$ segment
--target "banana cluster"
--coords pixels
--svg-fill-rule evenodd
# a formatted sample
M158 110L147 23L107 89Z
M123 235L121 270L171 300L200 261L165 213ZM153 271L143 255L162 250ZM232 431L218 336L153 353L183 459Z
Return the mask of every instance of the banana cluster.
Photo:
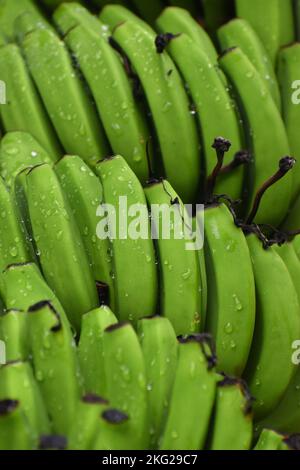
M292 2L235 0L238 18L223 24L229 14L223 1L202 1L209 35L192 16L198 15L194 1L171 1L174 6L162 10L162 1L130 1L136 14L126 7L128 2L93 2L96 7L105 6L97 17L79 3L44 0L44 6L55 10L51 17L43 14L32 0L8 1L0 3L0 78L6 85L7 103L0 106L2 133L0 146L0 338L6 349L6 364L0 367L0 449L51 449L106 450L133 449L190 450L283 450L299 448L300 418L300 369L293 359L294 345L300 342L300 238L295 235L300 226L300 166L288 171L294 160L283 156L300 154L300 108L292 101L293 84L300 80L300 45L295 40ZM176 224L171 224L171 238L165 240L157 225L158 238L98 237L99 207L106 205L116 208L116 220L123 216L118 202L126 196L127 204L147 208L160 204L183 217L186 204L204 203L204 249L187 250L188 236L175 239ZM151 216L146 209L146 225L150 230ZM135 219L129 215L126 229ZM195 213L191 226L198 226Z

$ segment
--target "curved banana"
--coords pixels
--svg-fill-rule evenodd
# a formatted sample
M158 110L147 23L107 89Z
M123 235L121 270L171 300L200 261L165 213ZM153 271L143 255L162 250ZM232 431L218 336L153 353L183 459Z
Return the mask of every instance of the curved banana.
M279 110L281 109L281 98L276 75L271 61L265 49L263 44L252 27L246 20L239 18L235 18L226 24L220 27L217 33L219 43L223 52L232 47L239 47L254 66L261 76L270 92Z
M239 99L241 109L246 127L248 145L253 157L253 163L249 167L247 197L248 203L251 207L256 193L269 176L273 174L278 165L278 159L290 154L290 150L286 132L282 119L273 99L260 76L245 54L238 48L234 48L225 52L220 59L220 65L228 77ZM272 187L265 196L259 209L255 222L260 223L269 223L276 226L282 221L289 207L291 196L292 173Z
M146 383L145 363L141 347L136 334L132 326L128 324L117 324L109 327L105 330L103 338L103 348L105 352L104 358L107 389L107 395L112 406L117 408L128 415L128 426L126 434L123 438L127 449L144 449L148 448L149 442L149 430L148 405Z
M118 26L122 23L128 21L138 22L145 29L151 32L153 32L152 28L149 24L139 17L128 8L125 6L118 4L112 4L108 3L101 11L99 17L101 22L106 25L106 29L108 26L111 32Z
M40 97L29 74L28 70L20 49L16 44L8 44L0 48L0 73L1 79L6 83L6 103L0 106L1 119L3 127L7 132L14 131L25 131L31 134L48 152L52 160L57 160L61 154L61 148Z
M58 136L66 152L72 154L77 154L91 165L95 165L97 161L107 155L108 149L105 136L95 110L82 83L79 78L76 71L72 66L71 58L63 42L51 31L47 29L37 29L26 35L22 43L22 48L31 74L41 96L46 109Z
M218 370L234 376L241 376L247 362L252 342L255 322L255 288L250 253L243 232L235 226L232 215L224 204L208 206L205 211L205 241L204 246L207 275L208 297L208 304L206 320L206 330L210 332L215 339L218 359ZM226 273L230 266L231 276Z
M160 313L169 319L177 335L183 335L200 331L202 319L201 304L201 285L199 261L197 251L188 249L192 227L192 222L184 206L171 185L165 179L151 182L145 188L145 193L151 213L152 233L155 233L157 255L159 260L160 294Z
M50 424L40 390L36 381L35 380L31 366L28 362L13 362L5 365L0 368L0 400L4 400L8 397L13 400L17 400L20 404L20 408L28 420L29 424L32 429L32 436L35 441L40 434L49 434L50 430Z
M215 409L213 417L213 422L211 432L211 440L209 445L209 449L214 451L227 450L225 451L236 450L249 450L252 442L253 423L252 422L252 398L248 390L246 385L243 381L229 377L223 377L217 384L217 393Z
M211 350L207 336L203 336L199 335L190 337L186 339L182 339L179 344L178 361L174 385L172 390L169 409L169 412L159 446L160 450L197 450L203 448L208 431L209 423L214 404L216 389L216 375L214 371L215 359L214 355Z
M111 146L115 154L121 154L135 173L144 184L147 180L149 171L146 154L146 145L149 138L149 132L144 118L133 95L128 78L116 52L109 45L106 35L99 34L104 26L100 23L94 26L95 18L86 11L82 13L83 7L75 6L69 5L63 5L54 13L54 20L64 35L64 41L75 57L92 93L103 125Z
M12 40L14 37L14 25L16 18L25 12L29 11L35 14L40 14L35 4L32 0L1 0L0 19L0 30L5 37L9 40Z
M78 226L85 249L87 255L92 269L95 281L104 287L108 287L108 303L114 311L115 301L114 282L112 278L112 250L111 243L106 239L99 239L96 234L96 230L98 219L96 212L99 205L103 203L103 189L100 181L84 162L82 159L76 156L65 156L56 164L54 168L73 214Z
M157 273L154 248L150 232L150 227L146 199L140 182L122 157L117 156L105 160L97 165L96 171L100 178L103 187L104 203L99 209L98 215L101 219L97 228L97 236L111 239L112 245L113 267L113 275L115 286L115 313L120 321L132 320L135 324L139 318L152 315L156 312L157 302Z
M61 320L60 315L49 301L43 301L31 306L28 311L28 325L35 377L38 383L49 414L54 432L61 435L65 435L72 425L80 397L81 380L76 353L76 347L71 328L66 326Z
M299 305L297 294L287 267L274 248L264 249L260 240L253 234L247 237L248 244L251 256L256 288L257 310L254 338L246 370L244 376L256 400L254 404L255 418L258 420L263 418L273 411L283 396L296 370L296 366L292 363L293 343L300 338L300 328Z
M36 444L32 431L21 409L19 401L10 399L0 400L0 450L6 451L27 450L33 450Z
M86 393L97 394L103 396L107 396L107 392L105 372L104 359L103 338L104 332L106 328L117 323L117 319L108 307L104 306L85 314L82 318L82 323L78 348L78 355L81 369L84 381L84 386Z
M145 363L148 397L149 417L150 439L151 448L157 448L159 438L167 415L172 387L175 377L177 362L178 342L173 328L168 319L156 316L143 319L138 323L138 333L140 340Z
M27 321L27 314L21 310L11 309L0 316L0 337L6 346L6 362L19 361L26 361L29 356L29 347Z
M37 250L37 254L43 273L47 282L62 303L71 322L76 329L80 330L82 315L95 308L99 305L96 287L88 259L83 247L83 243L75 220L61 188L58 179L50 165L44 164L31 169L26 177L26 183L27 189L26 194L32 229Z
M17 17L14 22L14 32L17 43L21 43L26 35L39 28L44 29L48 29L55 33L53 26L48 22L44 16L37 11L31 10L26 10Z
M190 112L188 99L182 81L174 63L166 52L158 53L155 46L156 35L149 28L145 29L138 19L127 21L119 25L113 32L113 39L124 52L135 70L140 80L151 111L160 147L165 174L184 202L193 202L197 193L201 169L199 151L199 145L195 122ZM176 126L179 121L181 126ZM139 47L135 47L138 41Z

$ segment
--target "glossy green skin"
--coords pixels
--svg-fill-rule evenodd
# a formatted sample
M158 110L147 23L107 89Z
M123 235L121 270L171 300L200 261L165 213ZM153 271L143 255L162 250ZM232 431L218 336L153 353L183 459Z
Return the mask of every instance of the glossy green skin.
M291 94L296 90L292 90L292 84L299 79L300 43L296 43L290 46L282 48L279 53L278 60L278 78L280 86L283 106L283 117L287 131L292 156L298 160L293 170L293 183L292 200L295 200L296 196L299 195L300 187L300 144L299 127L296 125L300 118L300 106L293 103ZM285 225L291 226L292 225L298 223L299 217L296 206L291 212ZM298 230L300 225L300 221L299 220L299 226L290 227Z
M117 26L126 21L139 23L142 27L150 32L154 32L152 28L148 23L144 21L130 10L124 6L117 4L107 4L101 11L99 16L100 20L103 24L108 25L112 32Z
M77 358L75 343L71 329L62 324L59 316L48 304L33 312L28 311L28 324L35 376L41 390L42 395L52 422L53 432L61 435L65 435L72 425L80 396L81 381Z
M300 330L299 303L297 294L289 272L282 259L273 248L267 250L263 249L262 245L255 235L249 235L247 239L252 261L256 288L257 310L255 331L253 344L244 376L256 401L254 405L255 417L258 421L271 413L279 403L296 371L296 367L292 362L292 345L300 336Z
M14 32L17 42L21 43L26 35L30 33L36 29L48 29L54 32L56 32L52 26L46 19L46 18L37 11L28 10L17 17L14 23Z
M78 25L83 26L91 31L100 33L104 37L108 37L110 33L107 27L103 28L103 25L99 21L96 16L92 15L87 8L86 8L78 2L73 2L67 3L63 2L65 3L60 4L53 14L53 20L57 27L60 33L64 36L73 28Z
M160 313L169 319L177 335L181 335L193 333L200 331L202 319L201 304L202 306L201 293L201 284L199 262L197 252L187 250L187 245L190 241L184 235L181 239L176 238L176 233L182 229L182 219L174 216L170 216L170 220L174 222L174 227L170 225L171 229L169 238L165 239L163 232L163 215L161 211L157 217L152 217L152 224L157 233L156 248L160 268L159 272L160 304ZM146 196L149 208L154 205L164 206L169 209L173 209L175 214L180 215L184 214L184 208L181 201L180 206L171 204L178 196L172 187L167 181L163 181L149 185L145 189Z
M104 203L114 206L116 215L116 236L112 240L113 272L115 287L115 313L120 321L132 321L136 323L139 318L152 315L156 312L157 300L157 271L153 241L150 236L146 239L132 239L129 234L125 234L124 239L120 238L120 224L125 225L123 209L119 204L119 197L127 197L127 208L134 204L140 204L144 212L144 219L148 225L148 233L150 234L146 199L140 182L122 157L117 156L99 163L96 168L96 172L101 179L104 195ZM136 216L128 215L127 223L124 229L128 231L129 226L135 226ZM109 221L114 222L111 214Z
M102 123L114 154L121 154L126 160L135 173L143 183L147 180L149 173L146 155L146 146L150 134L145 120L133 95L129 80L116 52L110 46L107 39L107 32L102 24L92 16L89 19L87 11L76 15L76 7L71 8L67 5L57 10L54 16L55 22L64 34L64 41L75 56L82 72L92 92Z
M23 412L27 419L29 424L32 429L32 437L36 440L37 436L50 433L50 425L43 399L37 383L35 380L31 366L28 362L14 362L0 368L0 400L4 400L8 397L13 400L18 400L20 404L20 408Z
M227 386L218 386L216 400L215 411L212 430L211 429L212 437L209 449L214 451L249 450L252 442L252 433L253 429L252 418L252 414L247 412L248 400L239 384Z
M17 262L22 263L32 260L28 244L25 237L25 230L20 221L20 219L17 213L15 201L2 179L0 177L0 212L1 216L0 233L0 271L4 270L9 265Z
M0 450L5 451L32 450L36 445L34 434L30 428L23 411L20 408L20 406L18 402L15 407L8 412L0 415Z
M54 33L46 29L38 29L26 35L23 41L22 48L31 74L41 96L49 116L53 124L57 134L66 152L72 154L78 154L91 165L95 165L97 161L107 155L108 149L105 136L95 110L82 83L72 65L71 59L63 42Z
M220 64L223 70L227 75L239 100L240 105L247 133L247 145L253 156L253 162L248 167L248 183L252 187L248 187L247 198L249 206L252 206L256 192L261 188L262 184L278 170L278 163L281 158L290 154L290 150L287 136L283 121L271 95L260 75L243 52L237 47L226 52L220 59ZM280 224L287 213L292 194L292 171L266 192L254 222L259 223L269 223L276 226Z
M196 450L203 449L208 431L209 423L214 404L216 388L216 377L213 370L208 370L208 365L207 360L202 351L199 343L192 341L185 344L179 344L178 362L174 385L172 391L170 402L169 412L164 431L161 438L160 446L160 450Z
M282 447L284 445L283 440L283 435L281 435L272 430L266 429L264 429L261 434L259 439L254 449L256 451L274 451L283 450ZM287 446L285 445L286 447L285 451L286 450L288 450Z
M107 390L111 406L118 408L129 416L127 431L123 438L123 444L120 450L133 449L139 450L148 448L149 442L149 424L146 381L145 361L144 360L142 350L135 332L130 324L121 325L113 330L105 332L103 338L103 345L105 353L105 367Z
M22 131L30 133L49 153L50 156L54 161L58 159L61 154L61 148L58 141L44 107L27 69L26 63L18 46L14 44L8 44L0 48L0 72L1 78L6 84L6 104L0 106L2 124L6 132L15 131Z
M24 13L26 11L31 11L35 14L38 14L38 11L32 0L2 0L0 7L0 27L1 33L9 39L13 39L14 35L14 23L17 17Z
M225 205L207 207L205 214L205 241L204 245L207 275L208 297L208 304L206 320L206 330L212 334L216 343L218 361L218 370L223 371L230 375L241 376L247 362L253 337L256 305L254 280L249 250L243 232L235 226L231 213Z
M278 108L281 109L281 98L277 80L272 63L268 54L265 49L263 44L250 24L245 20L238 18L236 18L221 27L217 33L222 52L232 47L239 47L248 58L260 74L271 94Z
M17 361L24 361L28 359L29 353L28 328L27 327L27 315L25 312L17 310L11 310L0 316L0 336L1 340L5 342L6 348L6 362Z
M182 75L189 88L193 103L196 106L199 123L206 176L211 174L216 164L216 152L211 146L217 136L224 136L233 143L230 150L225 157L225 165L233 160L234 155L243 147L241 136L241 130L236 110L229 94L218 73L210 60L204 51L198 48L188 36L183 34L171 41L167 49ZM243 184L244 168L240 167L225 177L220 177L216 183L215 192L218 194L226 194L235 200L240 198L242 194ZM157 22L158 30L166 32L169 30L161 17ZM185 51L189 51L188 55Z
M156 33L146 29L138 21L127 21L114 30L113 37L122 48L130 60L141 82L153 119L160 146L165 174L167 178L184 201L189 203L195 199L198 188L201 168L199 152L199 145L195 121L190 112L188 98L185 91L183 82L173 62L167 53L157 54L155 46ZM138 40L139 47L137 51L136 45ZM176 124L181 123L179 128Z
M168 319L159 316L141 320L138 325L138 333L145 362L148 398L149 416L150 442L151 448L157 448L158 443L167 414L170 401L171 392L176 372L177 362L178 344L174 329Z
M26 132L18 131L13 132L8 132L2 139L0 145L0 167L1 175L4 179L9 187L13 187L15 179L18 173L24 170L28 167L43 163L51 163L52 160L47 152L32 135Z
M71 323L79 331L83 314L97 307L99 303L96 287L88 260L78 228L54 171L49 165L42 165L32 169L26 177L27 189L27 200L34 239L36 244L38 257L45 279L59 299L64 307Z
M107 391L104 359L103 338L105 329L110 326L117 323L117 319L108 307L103 306L98 309L84 315L82 319L82 324L78 349L78 354L82 373L84 381L84 386L86 393L92 393L107 397Z
M112 268L111 243L107 240L101 240L96 235L96 228L99 220L96 213L98 207L103 201L103 189L100 181L80 157L74 156L66 156L57 163L55 170L74 217L76 221L93 273L94 280L106 284L109 288L109 304L114 311L115 301L114 282L111 275Z

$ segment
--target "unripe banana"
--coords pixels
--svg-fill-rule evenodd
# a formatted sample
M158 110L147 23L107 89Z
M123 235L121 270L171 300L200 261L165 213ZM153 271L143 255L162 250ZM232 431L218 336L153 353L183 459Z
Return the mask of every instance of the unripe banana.
M161 150L164 169L167 178L184 201L189 202L194 200L198 189L200 174L200 166L199 145L195 122L189 108L189 104L182 80L172 60L166 52L158 53L155 43L157 35L149 29L144 28L139 19L127 21L114 30L113 39L124 52L134 68L140 80L152 114L157 135ZM180 127L176 126L180 120ZM137 41L139 46L137 50ZM176 127L176 133L173 132Z
M152 32L153 32L152 27L148 25L148 23L144 21L135 14L129 9L122 5L116 4L110 4L110 1L101 11L99 17L101 22L107 26L112 31L119 25L124 22L128 21L139 22L139 24L143 26L143 28Z
M67 153L79 155L91 165L95 165L97 161L107 155L108 149L105 136L95 110L80 79L72 66L71 59L63 42L52 31L45 29L37 29L25 36L22 45L23 51L31 74L41 96L49 116L64 148Z
M14 29L15 35L17 42L21 43L26 35L30 33L36 29L48 29L55 33L54 27L53 29L52 25L46 20L46 18L37 11L27 10L17 17L14 23Z
M27 11L31 11L36 14L38 14L38 10L35 4L32 0L2 0L0 7L0 29L3 35L9 40L13 39L14 35L14 23L17 17Z
M103 30L104 25L96 20L98 24L94 24L95 19L86 11L82 14L83 7L71 5L63 6L57 10L54 16L54 20L63 33L65 42L74 55L87 82L93 94L100 117L114 153L122 155L143 184L148 178L148 167L146 153L146 145L149 138L149 132L146 123L134 97L125 71L116 53L109 44L107 38L107 32ZM100 31L104 31L103 36ZM79 19L78 7L80 14Z
M233 450L249 450L252 442L252 433L253 429L252 418L252 399L245 383L238 379L234 379L226 376L217 383L217 393L215 409L211 433L211 441L208 449L216 451L224 450L228 451Z
M146 381L145 364L141 347L135 332L132 326L128 324L118 324L107 328L103 337L103 346L105 353L104 357L107 388L107 392L111 405L128 414L128 425L126 434L123 438L126 449L144 449L148 448L149 442L149 425Z
M13 400L17 400L20 404L20 408L28 420L29 424L32 429L32 435L36 441L38 435L50 433L50 425L45 406L37 383L34 378L32 369L29 363L25 362L13 362L5 365L0 368L0 400L4 400L8 397Z
M255 288L251 260L248 247L243 232L235 226L231 213L225 205L211 205L205 211L205 241L204 245L207 275L208 297L208 307L206 319L206 328L213 336L215 340L218 359L218 369L232 375L241 376L247 362L252 342L255 322ZM232 275L228 277L227 272L229 265Z
M261 242L255 235L249 235L247 240L251 256L256 288L257 310L254 339L247 366L244 376L253 394L257 400L254 404L255 418L259 420L268 415L279 403L296 371L296 366L292 363L293 344L300 336L299 302L295 288L288 270L282 259L276 252L274 248L263 249ZM268 289L266 285L266 279L268 283Z
M65 2L60 4L53 14L53 20L56 25L58 29L60 34L64 36L73 28L79 25L83 26L93 32L100 33L104 37L108 37L109 33L107 26L103 27L103 25L99 21L97 17L90 13L88 9L78 2L71 1L67 3Z
M278 160L290 152L286 131L282 119L271 95L257 71L243 52L238 48L233 48L223 54L220 59L220 65L229 78L241 104L241 110L245 120L247 133L248 146L253 156L253 163L249 166L248 182L249 187L247 194L248 204L252 205L255 195L262 185L274 172L278 165ZM276 226L282 221L290 204L291 194L292 174L290 174L271 188L265 196L261 204L255 222L260 223L269 223ZM256 109L260 109L259 114Z
M25 312L13 309L6 312L6 313L0 316L0 337L4 342L6 346L6 362L19 361L24 361L28 359L29 355L29 343L28 339L27 316Z
M256 451L272 451L285 450L298 449L299 451L299 445L298 438L295 436L288 437L278 433L270 429L264 429L261 434L257 443L254 449Z
M100 207L98 215L102 217L96 232L98 236L112 239L113 263L113 272L115 287L115 313L120 321L132 320L135 324L139 318L152 315L156 312L157 302L157 275L153 242L150 233L150 227L146 199L140 182L122 157L118 156L104 160L97 165L96 172L100 177L103 187L105 207ZM110 233L103 231L109 225ZM107 210L108 216L103 217Z
M0 105L1 118L3 127L7 132L14 131L25 131L31 134L48 152L52 160L57 160L61 153L61 149L48 116L27 69L24 59L18 46L14 44L8 44L0 48L0 73L1 79L6 83L6 104Z
M18 400L5 399L0 401L0 450L10 451L31 450L35 447L36 443L34 439L34 434L31 429L21 408Z
M202 319L201 304L201 284L199 263L197 251L188 249L188 244L191 243L192 222L183 204L179 199L178 195L167 181L154 181L145 188L145 192L149 207L151 208L152 230L155 234L157 253L160 268L159 272L160 280L160 313L169 319L177 335L193 333L200 331ZM187 235L184 229L189 230Z
M168 319L156 316L143 319L138 323L138 332L145 362L148 397L150 435L150 442L151 448L157 448L159 438L166 418L169 405L171 392L176 372L177 362L178 342L173 328Z
M103 412L100 418L100 429L93 445L93 450L107 450L111 451L116 450L133 450L135 440L131 441L131 436L132 430L129 416L117 409L109 408Z
M107 391L105 371L104 358L103 337L105 329L110 326L117 323L117 319L108 307L103 306L98 309L85 314L82 318L82 324L78 349L78 354L82 373L84 381L84 386L86 393L97 394L103 396L107 396Z
M85 249L92 269L95 282L108 287L108 303L114 311L115 301L114 283L112 277L112 247L110 241L97 237L96 232L97 224L99 220L96 213L99 206L103 201L103 189L100 181L84 162L82 159L76 156L66 156L59 161L55 167L56 173L78 226Z
M32 168L26 177L27 191L27 200L34 239L37 249L38 258L44 275L47 282L61 302L73 326L79 331L81 324L81 316L99 305L96 287L78 228L54 171L48 164Z
M261 41L252 27L247 21L239 18L236 18L221 27L217 33L219 42L223 51L233 47L239 47L254 66L261 76L270 92L278 108L281 109L281 98L277 80L271 60Z
M190 337L181 341L179 345L178 362L174 385L171 396L168 416L160 444L160 450L194 450L203 449L208 430L210 418L212 411L215 398L216 386L216 375L214 371L215 358L210 348L209 342L206 336L199 335Z
M30 307L28 311L28 323L34 370L36 379L39 384L52 424L53 431L58 434L65 435L71 427L80 397L81 380L76 353L76 347L70 327L68 328L62 322L59 314L54 308L51 303L47 301L43 301Z

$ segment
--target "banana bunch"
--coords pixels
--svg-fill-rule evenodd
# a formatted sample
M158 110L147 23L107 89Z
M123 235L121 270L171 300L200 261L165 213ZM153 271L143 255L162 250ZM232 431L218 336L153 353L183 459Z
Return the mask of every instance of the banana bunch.
M300 339L300 167L295 163L300 151L300 109L291 98L297 87L300 53L293 13L300 14L299 2L270 0L264 2L236 0L234 12L226 0L194 1L92 1L94 14L87 8L89 2L4 0L0 4L0 81L6 84L6 104L0 105L1 128L0 157L0 338L6 346L6 363L0 367L0 449L158 450L299 450L300 417L299 406L299 357L293 352ZM165 238L164 212L154 217L152 207L163 207L169 215L169 238ZM201 236L204 247L187 248ZM206 29L197 20L203 16Z

